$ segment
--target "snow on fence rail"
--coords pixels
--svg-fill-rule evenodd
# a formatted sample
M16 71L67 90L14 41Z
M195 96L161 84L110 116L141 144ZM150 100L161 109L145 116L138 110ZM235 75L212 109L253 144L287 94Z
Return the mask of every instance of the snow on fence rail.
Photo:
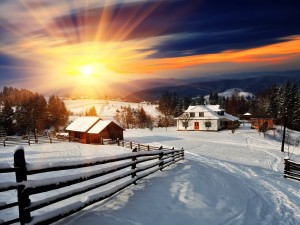
M0 192L17 189L18 195L18 201L11 203L0 202L0 210L4 210L13 207L18 206L19 212L19 217L5 222L0 217L0 225L20 222L20 224L50 224L77 212L92 204L105 199L128 187L129 185L134 184L139 180L155 172L184 159L184 149L178 150L170 149L150 151L137 152L137 148L133 149L132 153L123 154L111 157L101 157L89 160L68 162L60 162L48 164L46 163L32 164L26 163L24 150L21 145L15 152L14 157L14 167L10 167L6 164L0 164L0 173L15 172L17 183L13 182L0 183ZM74 199L72 203L68 202L66 206L58 208L54 210L44 210L48 213L32 215L34 211L48 207L65 200ZM47 195L47 197L36 201L31 201L30 196L40 194L53 190L60 190L52 195ZM27 176L44 173L55 174L54 178L47 175L47 179L43 179L27 180ZM57 178L56 171L77 170L80 168L86 168L83 170L71 175L58 177ZM79 201L77 199L80 195L96 189L96 194L92 194ZM110 184L105 191L97 189ZM92 171L86 171L89 167Z
M299 181L300 181L300 163L295 162L290 160L291 159L285 159L284 176L284 178L288 178L295 179Z

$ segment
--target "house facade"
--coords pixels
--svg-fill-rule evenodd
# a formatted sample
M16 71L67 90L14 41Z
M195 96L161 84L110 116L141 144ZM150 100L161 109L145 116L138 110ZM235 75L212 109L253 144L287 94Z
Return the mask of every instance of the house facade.
M199 105L195 106L190 106L180 117L176 118L177 122L177 130L201 131L217 131L223 129L233 129L239 126L238 118L226 113L223 108L222 110L219 105Z

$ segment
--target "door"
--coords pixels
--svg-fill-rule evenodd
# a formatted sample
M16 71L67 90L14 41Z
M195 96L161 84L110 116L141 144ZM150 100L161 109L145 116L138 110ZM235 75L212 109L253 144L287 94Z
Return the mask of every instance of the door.
M199 130L199 122L194 122L194 130Z

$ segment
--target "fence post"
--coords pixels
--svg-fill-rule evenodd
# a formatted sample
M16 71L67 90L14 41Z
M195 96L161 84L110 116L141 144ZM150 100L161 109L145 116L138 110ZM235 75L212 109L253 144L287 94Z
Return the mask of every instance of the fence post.
M136 156L133 156L132 159L133 164L132 164L131 168L133 172L132 173L131 177L134 178L136 177L136 171L135 173L136 165ZM133 153L136 152L137 152L137 148L134 148L132 151ZM136 186L136 181L134 183Z
M148 144L147 148L149 152L150 150L150 146Z
M104 142L102 136L100 139L100 144L103 145L104 145Z
M172 160L173 164L175 160L175 154L176 153L172 152ZM171 149L174 150L174 147Z
M28 137L28 143L30 146L30 137Z
M37 129L35 129L34 138L35 136L35 143L38 143L37 134Z
M122 140L122 147L124 147L124 140Z
M284 165L284 178L287 178L286 174L287 175L288 175L290 170L290 165L288 160L290 159L286 158L284 160L285 167Z
M5 143L5 138L3 141L3 146L5 147L6 146Z
M18 147L15 152L14 155L14 167L17 168L15 173L16 175L16 181L19 183L25 181L27 181L27 170L26 166L25 155L23 147ZM32 218L29 211L25 211L24 209L30 205L30 202L29 195L24 192L24 186L19 184L18 189L18 195L19 215L21 225L23 225L26 223L30 222Z
M184 151L183 146L181 150L182 150L182 160L184 160Z
M162 150L159 154L159 162L160 160L159 167L162 172L163 165L164 163L162 159L164 154L164 153Z
M132 141L130 141L130 149L132 149L133 148Z
M138 151L140 151L140 144L138 142Z
M161 146L160 145L159 150L162 150L163 148L163 146Z
M120 146L120 141L118 137L117 140L117 145Z

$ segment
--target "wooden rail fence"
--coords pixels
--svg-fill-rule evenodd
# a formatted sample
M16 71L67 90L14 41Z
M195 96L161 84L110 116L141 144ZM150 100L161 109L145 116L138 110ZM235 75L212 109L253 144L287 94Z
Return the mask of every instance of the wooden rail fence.
M67 138L45 137L47 136L29 136L27 137L0 137L0 145L2 145L4 147L8 146L25 145L31 145L45 143L52 143L67 142L68 140Z
M123 154L111 157L101 157L94 159L77 162L61 162L55 163L50 166L46 163L37 165L26 163L24 150L22 146L16 149L14 156L14 167L11 168L0 164L0 173L15 173L17 182L0 182L0 192L13 190L17 190L17 202L5 203L7 202L0 202L0 211L14 207L18 207L19 217L5 221L0 218L0 224L3 225L16 223L25 224L30 222L30 224L50 224L77 212L92 204L105 199L124 189L130 185L145 177L177 162L184 159L184 149L179 150L169 149L137 152L137 147L133 148L132 153ZM41 200L33 201L30 199L32 195L42 194L52 190L59 190L55 195L45 197ZM78 202L79 195L110 184L105 191L97 189L97 193L89 196ZM47 179L39 179L27 181L28 176L42 173L47 173ZM52 205L67 199L75 201L57 209ZM46 214L41 214L33 215L35 210L53 206ZM67 170L76 170L77 174L68 175L57 177L59 171L65 172ZM48 177L51 172L55 174L54 177ZM85 170L77 172L81 168L85 168ZM88 167L91 171L85 171ZM78 187L79 183L84 186ZM140 145L141 149L145 147ZM151 147L153 149L158 147Z
M285 160L284 174L284 178L288 178L295 179L299 181L300 181L300 163L295 162L289 159L285 159L284 162Z

